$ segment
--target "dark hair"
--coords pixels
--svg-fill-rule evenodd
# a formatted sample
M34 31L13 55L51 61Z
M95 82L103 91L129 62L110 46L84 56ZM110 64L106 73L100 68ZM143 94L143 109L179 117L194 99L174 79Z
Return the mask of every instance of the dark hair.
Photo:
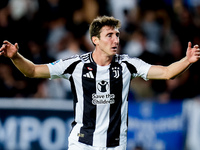
M108 16L102 16L100 17L96 17L98 18L94 19L90 25L89 29L90 37L90 38L92 42L92 37L95 36L99 38L100 38L100 34L102 27L107 26L113 27L114 28L118 28L118 30L121 26L121 22L117 19L115 19L115 18L111 16L112 17ZM95 45L94 42L93 44Z

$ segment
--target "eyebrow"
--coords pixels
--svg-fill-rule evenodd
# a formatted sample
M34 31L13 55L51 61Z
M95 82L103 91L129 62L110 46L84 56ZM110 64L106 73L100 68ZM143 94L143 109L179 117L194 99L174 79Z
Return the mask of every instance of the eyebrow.
M106 36L110 34L114 34L119 35L120 33L118 30L116 33L112 32L108 32L106 35Z

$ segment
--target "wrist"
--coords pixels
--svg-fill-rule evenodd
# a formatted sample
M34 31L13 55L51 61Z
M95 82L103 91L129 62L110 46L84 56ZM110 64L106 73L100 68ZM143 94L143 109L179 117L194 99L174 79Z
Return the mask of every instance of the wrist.
M19 58L20 56L21 55L17 52L11 57L10 58L11 60L15 60Z
M186 65L188 69L193 63L189 60L187 56L184 58L183 57L183 61L187 64Z

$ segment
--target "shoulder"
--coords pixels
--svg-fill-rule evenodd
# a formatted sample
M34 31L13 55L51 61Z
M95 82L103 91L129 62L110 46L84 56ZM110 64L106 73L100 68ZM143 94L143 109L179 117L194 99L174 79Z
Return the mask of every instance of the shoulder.
M80 55L80 60L81 58L82 62L87 63L93 62L92 53L93 52L90 52Z
M77 55L73 55L69 57L62 59L63 62L68 61L75 61L80 60L80 55L76 54Z
M118 63L127 62L139 61L142 60L136 57L131 57L127 54L116 54L115 57L115 62L120 62Z
M92 54L92 52L90 52L80 55L76 54L78 55L74 55L70 57L63 59L61 60L66 61L80 61L85 62L85 63L89 61L89 62L93 61L91 56Z
M118 59L118 63L122 64L126 64L126 66L137 68L147 67L152 66L141 59L136 57L128 57L130 56L126 54L122 54L120 55L116 55L116 59Z

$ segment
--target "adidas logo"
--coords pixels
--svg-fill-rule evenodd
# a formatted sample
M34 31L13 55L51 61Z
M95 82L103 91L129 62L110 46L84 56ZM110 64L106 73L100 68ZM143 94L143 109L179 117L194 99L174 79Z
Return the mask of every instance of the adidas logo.
M89 78L94 78L93 73L92 75L92 71L90 71L82 76Z

